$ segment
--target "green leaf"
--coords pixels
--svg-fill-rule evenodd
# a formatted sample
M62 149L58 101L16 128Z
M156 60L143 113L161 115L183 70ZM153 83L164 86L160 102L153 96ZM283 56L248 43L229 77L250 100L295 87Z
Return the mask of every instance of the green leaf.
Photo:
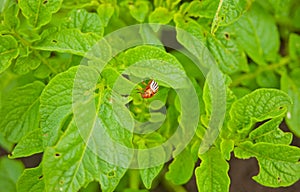
M154 180L161 171L163 167L163 164L161 165L149 168L144 169L140 169L140 175L143 182L143 183L147 189L150 189L152 185L153 180Z
M300 36L296 34L292 33L289 37L289 53L292 60L296 61L300 61Z
M91 145L89 145L84 141L80 132L73 121L69 126L63 136L55 146L47 148L44 154L43 161L43 170L46 189L50 191L78 191L82 187L87 186L91 181L96 180L100 182L102 190L106 192L113 191L125 173L126 169L114 166L104 161L95 153L90 149Z
M165 175L166 179L170 180L170 181L176 185L182 185L188 182L191 178L193 174L194 168L194 161L193 157L191 153L188 149L184 149L179 155L177 155L169 166L169 170Z
M298 21L299 21L300 17L300 6L298 6L293 10L295 10L293 15L292 18L288 18L291 19L292 23L293 26L298 29L300 28L300 25Z
M224 0L219 2L218 9L214 17L213 22L211 28L211 32L214 33L216 32L219 26L224 26L229 25L233 23L239 19L245 11L248 1L246 0Z
M167 3L167 6L170 10L175 9L177 5L182 1L180 0L174 0L176 1L172 0L167 0L166 5Z
M252 60L261 65L265 65L267 61L275 61L279 50L279 33L277 28L275 22L274 18L269 14L261 7L257 3L253 3L251 9L245 14L234 24L237 36L237 40Z
M1 73L7 69L11 64L11 61L18 56L19 52L18 48L18 44L17 42L12 36L8 35L0 35L0 73Z
M229 191L229 187L230 181L228 174L229 166L228 162L223 158L221 152L217 149L214 147L212 147L204 154L200 156L201 160L202 160L200 166L196 168L195 172L198 191L207 191L220 192Z
M291 185L296 182L300 179L300 165L298 161L300 157L300 149L294 146L290 146L279 144L273 144L261 142L262 143L253 144L250 142L245 142L240 144L235 148L234 152L236 157L244 159L254 157L258 160L260 171L258 175L253 177L254 180L261 184L265 186L274 187L287 186Z
M196 17L212 18L214 17L217 10L218 4L220 2L216 1L210 0L207 0L203 1L192 1L186 9L185 12L187 12L189 16Z
M127 73L134 76L143 78L144 79L149 78L153 79L157 79L161 81L166 82L174 89L181 88L186 86L186 76L185 72L183 68L176 58L170 54L167 53L159 48L151 46L140 46L135 48L134 48L127 51L122 59L126 61L127 65L132 65Z
M238 44L232 39L231 35L230 30L229 30L225 28L220 30L214 35L216 36L208 35L207 38L207 45L209 49L219 65L220 69L225 73L230 74L239 71L248 71L247 61L246 56L244 52Z
M300 117L299 119L300 113L300 86L299 82L300 68L295 68L289 75L286 73L282 74L281 79L281 89L287 93L291 97L293 104L288 106L288 110L286 118L286 122L289 128L293 133L299 137L300 137Z
M258 1L266 10L270 10L273 14L274 13L277 18L288 18L290 15L291 9L294 3L294 1L292 0L287 0L283 1L279 0L269 0L265 1Z
M265 71L261 73L257 76L256 80L257 84L261 87L270 88L279 88L280 84L280 81L279 76L278 76L272 71Z
M50 76L51 72L51 70L45 65L41 65L33 72L35 73L33 73L35 77L40 79L44 79Z
M2 104L1 108L1 117L4 117L0 124L0 128L2 133L4 133L6 138L10 141L14 142L18 142L20 139L31 131L39 127L39 98L41 93L44 88L44 84L38 81L26 85L22 87L19 87L11 91L11 92L5 99Z
M7 140L1 132L0 134L0 146L5 150L10 152L10 150L11 152L14 146L14 143L7 141Z
M14 68L14 72L15 72L22 75L23 74L25 74L31 71L32 70L36 69L41 64L41 60L33 53L28 54L30 55L26 55L18 57L15 64Z
M157 7L149 16L149 22L152 23L168 24L172 19L173 17L173 13L168 10L167 8L161 7Z
M97 8L97 12L100 18L101 22L105 28L107 26L111 18L114 13L115 9L114 8L111 4L102 4Z
M59 132L64 120L72 111L72 93L75 76L77 71L77 67L73 67L65 72L59 74L52 79L45 88L41 95L40 102L41 125L43 136L44 146L53 145L57 141Z
M250 93L251 91L250 89L243 87L234 87L233 86L232 91L237 98L241 98L246 95Z
M129 5L129 9L130 13L134 19L135 19L139 22L143 22L145 19L149 11L149 6L147 1L140 0L142 1L137 1L133 4Z
M98 35L91 33L83 33L79 31L81 30L75 29L65 29L58 31L54 28L50 28L46 30L45 30L42 35L42 40L39 41L34 47L37 49L50 51L54 51L73 54L83 56L94 46L99 39Z
M9 2L11 3L11 5L7 5L9 6L5 9L4 13L3 17L4 15L4 24L7 26L9 26L9 28L14 29L18 28L18 27L20 23L20 21L17 16L18 16L19 11L19 7L18 4Z
M160 165L139 170L140 176L143 182L144 186L148 189L150 189L154 180L158 175L161 171L164 165L165 164L160 164ZM153 147L157 145L157 143L161 143L165 140L159 133L153 132L149 134L147 134L142 138L135 142L138 144L138 148L142 150L145 149ZM156 158L155 154L151 153L146 153L146 155L141 155L142 151L141 154L139 151L138 156L138 162L141 166L149 164L151 165L152 158ZM160 154L163 155L165 154Z
M286 113L287 106L291 104L291 101L288 95L282 91L275 89L260 88L256 90L245 96L233 103L230 111L230 115L231 119L229 122L229 129L234 132L238 134L240 138L245 138L251 130L253 125L257 122L263 121L267 119L282 116Z
M42 129L38 128L24 136L15 147L11 154L10 158L17 158L30 156L34 154L39 153L43 151L43 143L41 130Z
M11 192L16 192L16 185L17 181L21 174L24 168L24 165L19 161L15 160L11 160L6 157L1 157L0 160L0 188L3 190Z
M275 118L270 120L257 128L250 133L249 135L249 139L255 143L264 142L278 144L284 144L288 145L291 143L293 135L291 134L293 133L286 133L282 131L279 127L280 123L281 123L283 118L281 117L277 118Z
M52 14L58 11L61 5L62 1L63 0L50 0L52 1L44 0L19 0L19 5L22 11L22 13L28 20L29 24L33 26L35 28L39 28L44 25L50 22L51 20Z
M222 139L220 147L220 149L224 158L227 160L229 160L231 157L231 152L233 151L234 147L234 142L235 141L231 140Z
M174 17L174 21L176 25L176 29L178 28L184 30L195 37L203 42L203 43L207 41L206 40L204 36L205 31L203 27L199 23L192 19L186 18L184 18L184 16L180 14L175 14ZM180 42L180 39L184 39L184 34L179 33L182 31L178 30L180 31L177 30L177 38Z
M44 177L42 171L42 167L40 164L40 166L33 168L29 168L24 170L17 183L17 191L20 192L30 192L45 191Z
M118 108L113 110L112 104L118 101L106 94L103 88L99 88L99 96L94 95L95 83L93 80L98 80L99 75L94 69L83 66L78 69L77 67L71 68L67 71L58 75L50 81L42 95L41 100L42 126L44 133L45 145L52 145L56 143L54 147L48 147L45 151L43 161L43 169L46 188L50 191L62 190L63 191L77 191L89 183L94 180L100 181L101 186L103 191L113 191L126 170L109 164L100 158L100 154L106 157L111 154L111 150L116 150L114 145L112 145L99 136L107 135L115 141L124 145L130 147L132 138L132 134L127 130L130 126L127 118L124 114L125 106L113 105ZM124 155L120 155L120 159L113 159L124 166L129 164L128 154ZM67 128L62 136L57 143L59 129L65 125L67 123ZM97 102L97 107L96 111L88 110L95 105L93 101ZM73 111L73 117L70 124L68 120ZM101 87L103 82L99 82L99 87ZM103 133L99 133L99 131L107 131ZM90 98L88 93L92 93ZM80 99L88 99L83 101Z
M74 28L78 29L83 33L93 32L98 34L98 35L102 36L104 32L104 28L100 18L97 13L92 13L88 12L84 9L77 9L79 10L74 10L70 12L69 16L67 18L65 23L63 23L63 27L64 26L71 29Z

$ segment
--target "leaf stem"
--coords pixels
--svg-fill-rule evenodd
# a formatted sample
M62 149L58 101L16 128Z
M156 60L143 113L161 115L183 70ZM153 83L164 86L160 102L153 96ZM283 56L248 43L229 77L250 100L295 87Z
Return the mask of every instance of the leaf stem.
M139 189L140 182L139 171L139 170L134 169L130 169L129 172L129 179L130 177L129 187L132 189Z
M287 65L289 63L290 59L289 57L283 57L278 63L274 63L269 65L259 67L254 73L246 73L233 80L233 81L230 86L230 87L234 87L242 83L243 81L253 79L255 78L262 73L266 71L272 71L283 66Z

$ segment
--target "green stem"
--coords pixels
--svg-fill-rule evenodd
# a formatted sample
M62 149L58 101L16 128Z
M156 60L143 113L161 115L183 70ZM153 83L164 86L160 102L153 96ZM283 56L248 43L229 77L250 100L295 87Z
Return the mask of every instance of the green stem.
M132 170L129 170L129 179L130 177L129 187L132 189L139 189L140 181L139 170L134 169L130 169Z
M167 191L172 192L187 192L187 191L184 187L180 185L176 185L166 179L165 178L163 175L162 180L162 184Z
M262 73L266 71L272 71L283 66L287 65L289 63L290 59L289 57L284 57L278 62L280 63L276 63L269 65L259 67L254 73L247 73L238 77L239 78L234 79L230 86L230 87L234 87L242 83L243 81L253 79L255 78Z

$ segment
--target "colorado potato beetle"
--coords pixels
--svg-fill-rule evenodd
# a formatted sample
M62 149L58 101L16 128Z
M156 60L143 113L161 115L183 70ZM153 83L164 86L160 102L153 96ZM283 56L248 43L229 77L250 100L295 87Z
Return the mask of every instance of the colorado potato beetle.
M158 83L153 80L150 80L146 86L141 93L140 92L142 98L150 98L156 94L157 93L159 88Z

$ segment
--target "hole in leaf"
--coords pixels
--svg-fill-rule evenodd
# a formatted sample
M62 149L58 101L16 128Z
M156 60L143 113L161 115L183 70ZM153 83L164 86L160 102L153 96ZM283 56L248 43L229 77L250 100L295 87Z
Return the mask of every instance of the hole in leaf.
M57 153L55 153L56 158L57 157L60 157L61 154Z
M277 181L280 183L281 182L281 178L279 177L277 177Z
M63 185L64 183L63 179L62 181L61 179L59 182L60 185Z
M221 16L220 20L221 18L221 21L224 21L225 20L225 16Z
M52 40L53 43L57 43L58 41L54 39L55 40Z
M230 38L230 34L226 32L224 33L225 39L229 40Z
M48 0L46 0L42 2L44 3L42 4L47 4L48 2Z
M123 74L122 72L122 76L127 79L129 80L129 75L127 74Z
M115 177L116 174L115 171L111 171L107 173L107 176L110 177Z
M191 19L196 20L200 17L197 16L190 16Z
M43 179L43 175L42 175L38 177L40 180Z

